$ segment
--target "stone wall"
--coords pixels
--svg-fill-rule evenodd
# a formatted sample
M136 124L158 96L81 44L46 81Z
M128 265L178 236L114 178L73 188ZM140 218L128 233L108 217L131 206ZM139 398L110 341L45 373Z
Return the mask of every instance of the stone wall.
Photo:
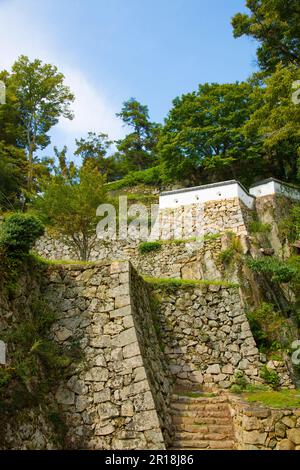
M171 422L168 414L171 388L170 375L157 339L152 316L152 307L146 284L134 271L127 261L106 262L87 265L54 265L42 268L40 283L21 282L19 296L25 306L33 293L45 301L58 316L52 328L53 340L66 348L76 345L82 352L82 360L66 369L66 377L53 387L48 401L50 408L46 410L47 404L43 404L43 410L32 407L16 413L11 423L8 418L0 433L0 449L2 444L1 433L5 432L5 448L41 448L102 449L164 449L170 440ZM54 426L45 418L50 413L51 403L58 407L67 431L62 444L56 443ZM10 302L2 302L0 298L1 317L11 317ZM0 328L7 329L9 322L1 321Z
M262 380L258 377L260 364L258 351L240 300L238 289L214 284L210 285L198 285L194 287L165 288L157 287L156 294L161 301L160 318L161 337L164 345L164 351L174 378L178 384L190 387L202 385L209 389L217 386L224 388L228 388L234 380L234 376L237 370L243 371L249 382L256 383Z
M159 212L159 238L163 240L168 239L188 238L194 236L198 237L210 233L218 233L226 231L231 231L239 235L248 234L248 223L253 211L248 208L238 197L233 199L209 201L202 204L193 204L186 206L180 206L177 208L161 209Z
M286 216L287 217L293 205L293 201L286 197L273 194L257 198L255 204L257 217L260 222L270 225L270 232L265 236L260 236L259 239L263 246L267 243L270 247L274 249L277 255L289 256L289 251L288 244L285 239L281 234L281 229L280 225Z
M143 275L155 277L164 277L194 279L222 279L224 276L224 266L220 261L218 256L221 250L225 248L225 242L221 236L216 239L206 239L197 241L175 242L173 241L162 244L160 250L147 253L139 253L138 244L134 241L114 241L113 243L103 242L98 242L97 248L92 251L91 260L96 261L103 259L129 259L133 266ZM49 237L42 237L38 242L36 246L38 253L47 259L60 259L71 260L76 258L76 255L72 254L70 250L60 242Z
M239 235L244 235L248 233L248 224L254 212L250 210L237 198L231 200L215 201L208 202L204 204L194 204L190 206L182 206L175 209L168 209L160 210L159 215L159 225L160 229L157 235L157 239L164 240L176 240L194 238L192 237L202 238L208 234L222 233L226 231L231 231ZM138 268L142 267L141 272L147 273L143 268L142 260L139 256L138 247L140 240L134 240L129 238L125 240L96 240L95 245L91 251L90 260L113 259L130 259L134 265ZM36 252L47 259L55 259L74 260L79 259L77 255L64 240L54 239L52 236L44 236L36 243ZM187 256L191 251L192 243L187 249ZM197 250L197 243L193 246Z
M136 289L134 282L135 276L130 274L130 265L126 261L99 264L87 267L73 266L50 267L44 288L44 296L56 311L61 312L59 321L55 324L53 332L57 341L65 344L78 340L84 354L84 361L74 369L67 383L61 383L56 393L56 400L61 405L69 430L67 441L70 448L111 449L156 449L165 448L162 430L167 434L168 423L164 399L168 400L168 379L164 377L163 358L159 354L149 305L144 303L142 311L130 302ZM157 397L157 387L164 383L161 395ZM151 345L154 352L150 354L148 340L149 333L151 337ZM160 369L159 375L154 373ZM146 335L145 328L149 329Z
M172 420L170 414L170 399L173 382L160 340L157 336L156 331L157 314L156 310L157 306L151 289L137 273L134 269L130 269L130 275L132 313L135 323L136 332L138 338L147 376L152 392L156 410L158 411L158 416L166 445L169 445L172 441ZM141 410L147 399L145 394L140 400Z
M229 400L231 407L231 413L233 417L236 439L239 450L300 450L300 409L279 409L267 407L262 405L246 403L243 399L231 394L230 393Z

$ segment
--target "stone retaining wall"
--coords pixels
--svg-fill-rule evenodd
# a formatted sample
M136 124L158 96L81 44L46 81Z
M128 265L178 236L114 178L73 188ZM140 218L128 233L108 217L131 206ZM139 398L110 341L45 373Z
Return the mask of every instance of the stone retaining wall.
M50 409L45 402L42 408L28 408L16 413L11 422L8 418L0 431L0 444L2 448L1 436L4 432L5 448L20 449L40 448L105 449L164 449L170 440L171 422L168 414L171 389L170 375L157 339L152 316L152 306L148 289L144 282L135 272L128 261L106 262L87 265L54 265L41 269L40 283L21 280L18 307L25 308L34 292L36 298L42 298L59 316L52 328L53 340L67 348L75 344L82 350L82 358L78 364L72 364L66 371L67 378L54 386L48 400ZM57 405L67 431L62 443L57 442L54 429L49 418L51 403ZM8 330L11 319L11 308L8 300L0 296L1 321L0 330Z
M154 277L166 277L192 279L222 279L224 272L224 267L219 258L219 253L225 246L221 237L216 239L206 239L197 241L177 242L163 243L159 251L152 251L148 253L140 253L137 242L133 241L128 241L98 242L97 248L92 251L91 258L92 261L98 261L104 259L129 259L132 264L141 274ZM41 256L47 259L57 259L72 260L76 259L76 255L72 253L70 249L62 244L59 240L55 240L46 236L37 241L36 250Z
M262 405L246 403L240 398L234 395L230 395L229 398L234 425L236 438L239 450L300 450L300 409L282 409L270 408Z
M62 407L69 430L67 440L71 448L110 449L164 449L165 445L162 430L167 434L167 422L165 398L168 401L168 379L164 376L163 357L159 353L149 305L144 303L142 311L131 301L137 293L134 283L135 276L130 272L130 264L125 261L100 264L88 267L72 266L50 267L44 288L44 296L56 311L61 312L59 321L55 325L53 332L57 341L65 344L78 340L84 354L84 360L81 366L75 368L67 383L62 383L56 393L56 400ZM150 335L153 352L149 350L148 336ZM159 397L157 389L163 383L164 387Z
M162 209L159 212L159 238L163 240L170 239L186 238L195 236L198 237L210 233L217 233L227 231L231 231L239 235L248 234L248 223L252 216L253 211L247 208L243 202L238 198L233 199L217 200L207 202L200 204L193 204L176 208Z
M208 388L218 386L222 388L228 388L234 380L234 376L237 370L243 371L248 380L253 383L261 382L259 375L260 364L258 351L240 300L238 289L217 285L204 286L199 285L194 287L170 288L156 288L156 294L161 302L160 317L161 338L164 344L164 351L169 363L170 369L177 383L190 387L201 384Z

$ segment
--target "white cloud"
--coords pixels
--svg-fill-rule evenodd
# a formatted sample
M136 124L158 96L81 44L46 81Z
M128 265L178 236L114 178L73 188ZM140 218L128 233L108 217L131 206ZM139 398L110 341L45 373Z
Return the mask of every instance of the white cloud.
M89 131L102 132L109 134L110 138L116 139L121 137L124 133L121 121L115 117L116 110L108 100L103 92L93 85L80 70L72 69L67 67L62 70L66 77L66 82L70 87L72 91L75 95L76 99L72 106L75 116L74 120L61 119L58 127L66 132L77 136L81 136Z
M121 104L112 102L102 85L93 83L87 74L78 67L68 64L68 51L64 51L60 43L56 40L49 42L52 36L50 25L46 24L39 18L36 0L0 0L0 20L1 24L0 33L0 69L9 69L18 56L22 54L27 55L32 59L39 58L45 62L55 63L66 78L66 82L70 87L76 98L72 106L76 117L72 121L61 119L57 127L60 136L66 145L71 147L75 137L84 136L88 131L105 132L113 139L121 138L124 134L124 130L120 121L115 115Z

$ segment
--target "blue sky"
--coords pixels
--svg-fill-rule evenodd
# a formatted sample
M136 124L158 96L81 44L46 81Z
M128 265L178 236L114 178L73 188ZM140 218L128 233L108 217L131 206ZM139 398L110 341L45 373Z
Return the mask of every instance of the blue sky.
M246 79L255 69L255 43L247 38L233 39L230 18L237 12L244 10L244 0L42 0L0 0L0 68L9 68L15 59L21 54L56 64L66 77L66 81L74 92L77 98L74 104L75 118L72 122L62 120L52 132L52 146L67 144L71 153L75 137L79 138L86 135L89 130L109 133L112 138L121 138L125 131L115 113L119 111L124 100L132 96L148 106L153 120L162 122L171 106L172 100L177 96L195 89L200 82L230 82ZM51 147L45 152L51 155Z

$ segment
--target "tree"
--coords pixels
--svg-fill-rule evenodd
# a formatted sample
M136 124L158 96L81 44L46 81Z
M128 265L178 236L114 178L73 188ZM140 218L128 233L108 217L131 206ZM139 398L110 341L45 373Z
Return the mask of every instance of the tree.
M106 201L106 193L104 187L104 180L102 176L95 167L88 163L82 166L78 172L78 176L70 180L60 175L53 176L50 180L45 182L43 188L43 193L35 198L34 203L34 207L40 218L48 227L52 228L53 233L57 236L62 237L66 243L70 245L78 255L81 260L88 260L92 249L96 241L96 225L99 220L96 216L96 210L98 206Z
M107 153L113 142L109 140L107 135L102 133L98 134L89 131L87 139L81 138L80 140L76 139L76 146L75 155L80 156L84 165L87 163L91 164L103 175L109 175L111 170L111 159L107 158Z
M256 141L250 140L243 134L243 126L249 119L257 103L252 97L253 87L250 83L218 84L209 84L199 85L198 91L183 95L173 101L173 106L167 118L159 141L158 148L166 180L170 180L186 178L194 183L198 183L204 179L208 181L231 177L238 177L245 181L250 178L251 169L259 158L259 146ZM249 165L245 167L247 157Z
M15 147L12 145L7 145L2 141L0 141L0 209L7 210L15 210L19 207L22 190L25 186L26 182L25 176L27 168L27 162L24 151Z
M117 148L119 152L119 156L126 163L127 171L138 170L142 170L150 167L155 164L155 159L154 150L156 145L160 127L158 124L150 122L148 107L138 102L134 97L123 103L122 111L116 115L121 118L126 125L132 128L133 132L127 135L124 139L117 142Z
M293 66L286 67L278 65L274 73L265 80L263 87L255 90L255 93L259 95L260 104L252 115L249 121L245 126L245 131L249 139L260 139L267 164L273 176L286 179L288 181L296 181L298 168L298 179L300 175L300 105L297 98L300 93L294 89L294 83L300 79L300 72L298 68Z
M60 175L64 178L71 181L72 180L77 176L77 170L75 165L73 161L67 163L67 159L66 155L68 150L67 146L64 146L62 150L60 152L56 146L55 145L54 150L54 151L56 158L58 162L58 166L53 165L53 169L56 175Z
M233 17L232 22L235 37L239 37L246 35L256 39L259 43L259 47L257 51L258 61L261 69L270 72L274 71L277 64L280 62L285 65L293 64L300 66L300 4L299 0L246 0L246 5L251 13L250 15L238 13Z
M59 73L57 67L50 64L43 64L40 60L36 59L32 62L25 56L21 56L14 64L12 68L12 73L5 78L7 89L7 104L1 105L1 114L10 114L11 118L7 123L3 122L5 128L2 132L8 136L11 135L12 123L16 126L14 131L16 143L19 147L25 149L28 161L27 186L28 193L31 193L33 184L34 174L34 166L37 161L35 158L35 152L39 149L43 149L50 143L49 131L58 121L61 116L72 120L73 115L70 110L70 104L74 99L73 95L64 83L64 78L63 74Z

